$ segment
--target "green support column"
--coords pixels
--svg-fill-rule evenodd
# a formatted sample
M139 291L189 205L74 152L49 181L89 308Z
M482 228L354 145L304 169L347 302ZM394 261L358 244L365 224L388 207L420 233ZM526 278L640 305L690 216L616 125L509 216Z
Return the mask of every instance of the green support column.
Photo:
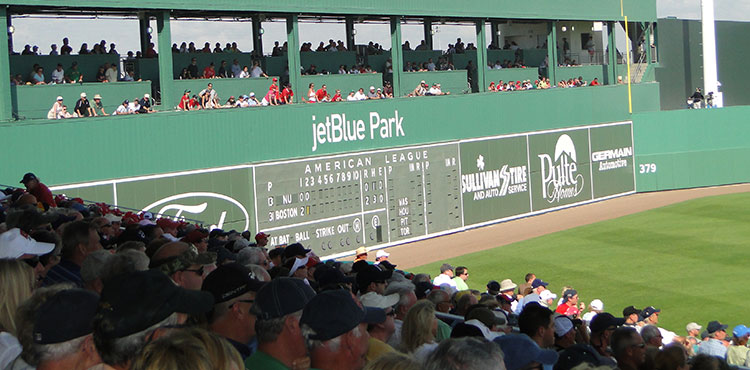
M351 51L355 51L356 47L354 29L354 20L352 16L347 16L345 20L345 24L346 40L347 50Z
M424 23L423 27L424 31L424 37L425 43L428 49L429 50L433 50L433 45L432 24L432 19L427 17L424 18Z
M498 23L494 21L491 21L491 41L495 46L496 48L500 48L499 41L499 37L498 33L499 29Z
M5 35L0 38L0 121L7 121L13 119L11 92L10 80L9 53L9 38L12 37L8 32L7 26L4 31ZM7 25L10 20L10 15L7 11L7 6L0 6L0 18L4 20L2 24Z
M391 57L393 73L392 78L392 85L394 93L394 97L399 97L404 95L401 90L400 78L403 71L403 65L401 29L401 17L397 16L392 16L390 19L391 43Z
M652 59L651 42L650 44L651 34L651 23L646 23L646 27L644 36L645 40L644 47L646 52L647 64L651 64Z
M607 22L608 38L608 56L607 54L608 62L608 84L613 85L617 84L617 53L615 29L615 22Z
M486 74L487 66L487 50L485 24L485 20L478 20L475 25L476 27L477 53L477 82L478 92L485 92L487 88Z
M300 97L302 94L306 94L307 90L303 90L303 87L300 86L301 74L300 67L301 63L300 58L300 47L298 25L298 15L289 15L286 20L288 49L287 53L289 76L289 81L295 94L293 98L293 103L298 103L301 101Z
M548 23L547 50L547 56L548 60L547 67L547 75L549 79L552 86L555 86L557 83L556 75L557 61L557 21L552 21Z
M263 57L263 51L261 27L262 23L259 15L254 15L252 18L252 27L253 51L254 55L258 58Z
M171 12L167 9L157 13L157 29L158 49L159 85L162 109L171 110L179 103L180 96L174 84L173 59L171 49L172 44L170 19Z
M139 22L139 33L140 49L141 53L145 54L150 42L149 38L150 36L148 32L149 22L149 15L143 11L138 14Z

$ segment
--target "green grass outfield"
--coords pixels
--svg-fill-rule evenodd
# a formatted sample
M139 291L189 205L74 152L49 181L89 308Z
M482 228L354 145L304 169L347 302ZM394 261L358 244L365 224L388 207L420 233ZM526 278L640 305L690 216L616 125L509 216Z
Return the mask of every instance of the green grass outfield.
M563 285L573 286L586 304L597 297L604 302L605 310L621 317L624 306L633 305L640 308L650 305L662 309L658 325L685 336L685 324L694 321L705 327L709 320L718 320L732 327L737 324L750 324L750 317L746 310L750 301L750 284L747 280L750 267L750 192L697 199L589 225L410 269L414 273L427 272L433 277L439 274L439 266L445 262L469 268L469 287L483 291L488 281L509 278L518 284L529 271L551 284L549 288L559 296Z

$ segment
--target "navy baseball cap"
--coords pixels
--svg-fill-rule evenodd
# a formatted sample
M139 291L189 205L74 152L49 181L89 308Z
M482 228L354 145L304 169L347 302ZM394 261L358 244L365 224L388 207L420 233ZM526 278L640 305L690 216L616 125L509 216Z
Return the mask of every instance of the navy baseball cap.
M99 296L93 292L81 289L69 289L58 292L41 305L36 313L33 330L33 339L35 344L52 344L61 343L93 333L93 321L99 301Z
M641 317L644 318L644 319L649 317L656 313L658 313L662 310L656 308L652 306L647 306L649 307L644 308L641 314Z
M591 321L589 326L592 333L598 333L603 332L608 329L615 328L621 326L625 323L625 318L615 318L611 313L603 312L596 315Z
M314 290L301 279L285 277L280 277L266 284L258 291L255 301L254 310L257 314L258 318L267 320L277 318L302 310L306 305L315 295Z
M228 263L220 266L210 273L205 279L201 289L210 293L214 296L214 300L216 304L228 301L251 291L256 292L265 284L254 278L250 269L238 263Z
M299 325L305 324L314 330L315 334L311 335L308 339L324 341L335 338L350 331L361 323L375 324L384 322L386 318L385 311L379 308L369 307L360 307L348 290L330 290L321 293L311 299L305 307Z
M531 285L532 285L532 288L536 288L540 286L547 287L548 285L548 283L538 278L537 278L535 279L534 279Z
M164 320L174 313L199 314L207 312L213 308L214 300L210 293L202 291L189 290L176 285L167 275L156 269L145 271L138 271L113 277L105 281L97 313L97 326L101 326L103 335L112 338L121 338L144 330Z
M25 184L30 181L34 180L38 180L38 178L32 173L26 173L23 177L21 181L19 183Z
M289 245L284 249L283 254L283 258L285 259L297 256L306 256L312 249L306 249L302 244L298 243L294 243Z

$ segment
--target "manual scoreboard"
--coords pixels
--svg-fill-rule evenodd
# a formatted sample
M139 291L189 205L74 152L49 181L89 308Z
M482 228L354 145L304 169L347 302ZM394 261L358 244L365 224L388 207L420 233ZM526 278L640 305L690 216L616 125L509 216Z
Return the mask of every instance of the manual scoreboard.
M271 234L271 243L278 245L299 242L324 255L347 251L360 246L374 245L406 240L461 227L462 221L458 143L368 152L259 165L254 168L256 210L258 229Z

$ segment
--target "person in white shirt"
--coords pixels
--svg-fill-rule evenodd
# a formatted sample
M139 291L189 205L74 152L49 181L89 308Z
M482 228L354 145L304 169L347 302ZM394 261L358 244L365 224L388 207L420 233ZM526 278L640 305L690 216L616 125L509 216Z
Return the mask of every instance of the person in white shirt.
M62 64L58 64L55 70L52 71L51 76L51 83L56 83L56 84L60 83L64 83L64 70Z
M248 101L247 99L248 106L259 106L260 104L260 102L255 98L255 94L256 93L252 92L249 94Z
M128 106L129 114L135 114L139 112L141 107L139 102L138 99L135 99L131 102L130 102Z
M455 290L457 290L457 287L455 281L453 281L454 272L454 268L450 264L444 263L440 268L440 275L439 275L433 279L433 285L440 287L445 284L449 285L451 287Z
M253 61L253 66L250 72L250 77L257 78L262 76L268 79L268 75L264 73L259 64L259 61Z
M118 80L119 75L117 69L117 65L113 64L114 65L109 66L105 72L105 75L108 82L117 82Z
M241 72L240 72L238 77L241 78L248 78L250 77L250 73L248 67L246 66L244 66Z
M358 100L366 100L367 98L366 93L365 95L364 90L365 89L361 88L354 94L355 99Z
M603 308L603 303L600 299L595 299L590 303L589 308L590 311L585 313L582 317L582 319L587 325L593 318L593 317L602 312L604 307Z
M340 65L340 67L338 71L338 74L347 74L347 72L345 66L346 65Z
M357 101L357 97L356 99L354 91L351 91L347 97L346 100L349 101Z
M125 115L130 114L128 107L129 103L128 99L127 101L126 99L121 105L117 107L117 108L113 114L114 115Z

